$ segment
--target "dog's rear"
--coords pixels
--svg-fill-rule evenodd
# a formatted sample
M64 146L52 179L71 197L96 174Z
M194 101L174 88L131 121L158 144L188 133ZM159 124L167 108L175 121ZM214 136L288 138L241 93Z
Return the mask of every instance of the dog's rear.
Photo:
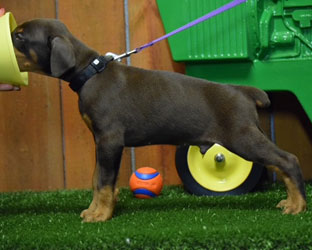
M248 86L236 86L236 87L248 96L253 99L257 106L261 108L265 108L270 106L271 103L267 94L267 93L257 88Z

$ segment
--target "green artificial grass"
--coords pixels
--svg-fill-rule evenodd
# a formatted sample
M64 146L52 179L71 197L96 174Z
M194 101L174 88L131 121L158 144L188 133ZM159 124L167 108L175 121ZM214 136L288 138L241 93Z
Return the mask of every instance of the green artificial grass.
M310 210L298 215L282 215L281 211L274 206L287 195L282 185L272 185L266 190L239 196L215 197L198 197L187 194L180 186L165 187L160 197L150 200L142 200L134 198L128 189L121 190L113 219L103 223L83 223L79 217L80 212L88 207L92 196L91 191L22 192L0 194L0 249L312 249L312 214ZM307 184L308 207L312 207L312 184Z

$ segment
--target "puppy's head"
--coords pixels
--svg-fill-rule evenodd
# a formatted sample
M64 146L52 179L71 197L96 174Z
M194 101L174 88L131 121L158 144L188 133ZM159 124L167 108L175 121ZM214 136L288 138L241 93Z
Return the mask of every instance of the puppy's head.
M16 28L11 34L17 60L21 71L35 72L59 78L61 76L70 69L74 67L76 63L74 48L72 44L72 36L69 32L64 24L57 20L51 19L36 19L25 23L24 23Z

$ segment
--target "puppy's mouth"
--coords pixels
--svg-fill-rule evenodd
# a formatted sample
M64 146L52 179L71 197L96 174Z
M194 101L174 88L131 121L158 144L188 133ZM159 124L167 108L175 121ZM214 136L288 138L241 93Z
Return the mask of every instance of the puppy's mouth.
M26 57L26 54L20 51L17 47L20 47L23 41L17 41L15 31L13 31L11 35L14 48L14 52L16 57L19 68L21 72L33 72L40 73L42 74L43 72L39 66L38 63L38 58L36 52L33 50L29 50Z
M45 74L39 66L18 50L15 47L14 49L18 65L21 72L32 72L41 74Z
M14 47L14 50L18 65L21 72L30 72L43 73L41 69L36 62L36 56L33 51L33 53L32 53L34 58L30 59L24 54ZM35 59L34 61L32 60Z

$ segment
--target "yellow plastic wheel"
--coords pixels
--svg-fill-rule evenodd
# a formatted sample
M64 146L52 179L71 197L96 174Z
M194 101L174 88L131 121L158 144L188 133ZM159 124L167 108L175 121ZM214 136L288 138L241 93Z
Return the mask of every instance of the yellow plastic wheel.
M235 154L218 144L215 144L208 149L203 156L198 146L192 146L182 147L177 150L176 157L176 165L178 173L186 189L191 193L198 195L207 195L242 194L251 191L259 181L262 175L263 170L263 166L256 165L252 162L246 160Z
M190 146L188 152L188 157L187 155L189 169L191 174L196 181L202 186L210 190L218 192L223 192L235 189L239 186L246 180L250 173L252 168L253 163L242 158L229 151L225 148L215 143L211 148L208 149L204 156L200 152L199 147L195 146Z

